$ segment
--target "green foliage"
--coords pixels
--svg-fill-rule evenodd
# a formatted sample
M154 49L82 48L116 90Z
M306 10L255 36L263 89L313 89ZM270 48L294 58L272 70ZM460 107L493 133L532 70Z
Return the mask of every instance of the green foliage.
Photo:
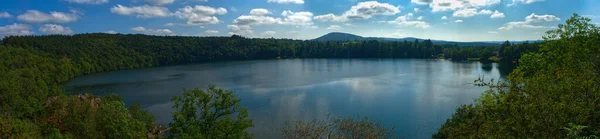
M254 136L245 130L250 127L253 127L252 120L247 119L248 115L247 109L239 107L240 99L236 98L232 91L219 89L212 85L205 91L197 88L189 90L184 90L183 96L177 96L172 99L174 103L175 112L173 112L173 123L170 123L169 138L217 138L221 139L232 138L251 138Z
M519 61L520 65L508 77L506 81L492 82L485 82L478 80L478 85L491 87L471 106L463 106L459 108L452 118L445 123L434 136L438 138L561 138L572 137L585 127L591 133L598 133L600 129L600 81L600 40L600 29L590 22L587 18L575 14L563 24L559 24L559 29L548 31L544 41L540 46L539 51L523 55ZM576 123L583 126L574 126L569 123ZM562 127L570 125L566 130Z
M41 132L39 127L38 127L33 123L29 121L25 120L15 119L13 118L7 119L0 117L0 138L26 138L28 139L41 138Z
M314 119L313 121L307 122L299 121L287 122L282 130L284 138L294 139L317 138L346 138L359 139L364 138L375 139L400 138L393 135L394 127L385 127L379 122L367 117L358 117L354 118L352 117L344 118L332 117L328 116L327 120L320 120Z

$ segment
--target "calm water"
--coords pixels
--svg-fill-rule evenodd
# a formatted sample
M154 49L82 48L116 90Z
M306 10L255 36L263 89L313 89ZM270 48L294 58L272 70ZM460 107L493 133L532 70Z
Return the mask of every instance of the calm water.
M101 73L79 77L65 84L65 89L71 93L90 93L102 96L112 92L123 96L127 106L137 100L142 107L155 115L158 122L167 125L171 120L172 104L169 99L182 93L183 88L206 87L210 84L234 91L242 100L241 104L248 109L256 127L251 129L256 138L281 138L279 130L286 120L308 120L316 118L324 118L327 113L337 116L368 116L384 122L386 126L396 126L397 134L409 138L429 138L445 120L451 116L457 106L470 103L486 89L473 86L473 81L481 76L497 79L508 72L502 72L497 64L459 63L441 60L391 59L289 59L287 60L267 60L211 63L150 68Z

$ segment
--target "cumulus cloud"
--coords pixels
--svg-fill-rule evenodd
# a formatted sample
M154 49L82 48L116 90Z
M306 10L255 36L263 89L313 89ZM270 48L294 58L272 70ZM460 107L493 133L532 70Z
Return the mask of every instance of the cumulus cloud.
M314 15L310 12L294 12L287 10L283 12L282 13L281 15L285 17L282 22L282 24L293 25L308 26L313 24L312 20L313 16Z
M233 34L244 35L249 35L253 33L253 31L249 25L228 25L228 28L233 32L229 32L228 34L233 35Z
M73 13L69 14L67 13L52 11L54 12L46 13L35 10L29 10L25 12L25 13L18 16L17 17L18 20L26 22L35 23L51 22L56 23L65 23L77 21L79 17L77 14Z
M216 30L207 30L203 33L210 34L217 34L220 32Z
M433 0L411 0L412 3L415 3L421 5L425 5L433 2Z
M314 19L322 22L330 21L335 22L342 22L347 21L347 18L339 17L331 13L328 14L316 16L315 15Z
M509 30L515 28L530 28L534 29L545 28L550 28L547 26L535 25L531 25L535 23L546 22L548 22L557 21L561 19L553 15L537 15L534 13L532 13L532 14L526 17L525 16L525 21L519 21L511 22L507 23L499 28L497 29L500 30Z
M291 4L289 3L294 4L303 4L304 2L304 0L268 0L268 3L272 3L287 4Z
M107 3L110 1L108 0L64 0L70 3L85 4L102 4Z
M39 31L48 34L62 34L64 35L73 34L73 31L68 27L64 27L60 25L52 24L45 24L39 28Z
M31 35L35 33L33 31L32 33L30 26L23 24L17 24L15 23L11 25L1 26L0 27L0 38L7 36L27 35Z
M415 11L413 12L419 12L419 10L421 9L417 8L412 9Z
M0 18L10 18L13 16L7 12L0 12Z
M505 17L504 13L502 13L496 10L497 11L493 11L495 12L489 17L492 18L504 18Z
M156 5L170 4L174 2L176 0L145 0L145 2L150 3Z
M284 18L270 16L271 12L266 9L258 8L260 9L252 9L249 15L242 15L238 17L233 21L233 25L228 26L233 32L228 33L231 34L249 35L253 32L250 26L267 25L289 25L302 26L312 28L313 22L313 13L305 11L299 12L295 12L288 10L284 10L280 15Z
M337 16L331 13L330 14L320 15L315 17L316 20L323 21L343 22L345 21L359 19L368 19L376 15L394 15L400 12L399 8L387 3L380 3L376 1L369 1L365 2L361 2L356 5L351 7L351 9L347 11L343 14L339 16Z
M424 28L428 28L432 27L427 22L414 20L409 20L412 18L413 14L409 13L409 14L397 17L395 20L389 21L387 22L390 24L395 24L404 27L412 27L421 28L426 29Z
M423 18L423 16L420 16L416 19L418 20L422 20Z
M113 30L107 30L109 31L105 31L104 33L111 34L117 34L119 33Z
M466 9L473 8L478 9L482 7L485 7L493 5L498 4L502 1L500 0L411 0L412 3L415 3L421 5L429 5L433 12L449 11L453 11L461 9Z
M448 19L447 16L442 16L441 19L444 20Z
M477 15L488 15L493 13L489 10L483 10L477 11L477 9L475 8L468 8L466 9L462 9L456 10L453 14L454 17L458 17L465 18L471 17Z
M176 34L171 31L172 30L166 29L150 29L139 26L137 27L131 28L131 30L140 33L150 35L167 35L172 36Z
M327 28L325 29L332 30L340 30L344 28L338 25L331 25Z
M266 9L262 8L256 8L258 9L253 9L250 11L250 15L255 15L260 16L269 14L273 14L271 12Z
M227 10L223 7L215 8L207 6L199 5L193 6L195 7L188 6L181 8L176 12L173 14L178 18L187 20L187 24L190 25L198 25L213 24L217 24L221 21L214 15L222 15L227 14Z
M259 34L262 34L260 35L267 36L271 36L277 33L274 31L265 31Z
M530 4L532 3L546 1L544 0L512 0L512 3L507 5L510 6L518 4Z
M147 18L162 17L166 17L170 15L170 11L166 7L156 6L152 6L146 5L129 7L121 5L116 5L110 9L111 12L116 14L123 15L134 15L139 18Z
M464 21L462 20L458 19L460 20L455 20L454 22L458 23L462 23Z

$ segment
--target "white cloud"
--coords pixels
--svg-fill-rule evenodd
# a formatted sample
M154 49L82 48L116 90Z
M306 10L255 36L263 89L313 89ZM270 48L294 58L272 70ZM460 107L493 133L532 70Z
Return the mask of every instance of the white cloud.
M150 35L167 35L172 36L176 34L171 31L172 30L166 29L149 29L140 26L132 28L131 29L131 30L139 33Z
M461 9L465 9L474 8L476 9L493 5L498 4L502 1L500 0L411 0L412 3L415 3L421 5L429 5L429 6L432 10L432 12L449 11L453 11Z
M493 11L495 12L489 17L492 18L504 18L505 17L504 13L502 13L496 10L497 11Z
M471 17L477 15L488 15L493 13L489 10L481 10L478 12L476 8L468 8L466 9L461 9L454 11L453 16L456 17L466 18Z
M237 8L236 7L232 7L231 6L230 11L235 12L237 12Z
M250 11L250 15L255 15L260 16L269 14L273 14L271 12L266 9L262 8L256 8L258 9L253 9Z
M479 11L478 15L479 14L484 15L488 15L492 14L492 11L484 9L484 10Z
M111 34L117 34L119 33L113 30L107 30L109 31L105 31L104 33Z
M448 19L447 16L442 16L441 19L444 20Z
M344 28L338 25L331 25L327 28L325 29L332 30L340 30Z
M233 31L228 33L228 34L233 35L233 34L244 35L249 35L253 33L253 31L249 25L228 25L228 28Z
M35 33L33 31L32 33L30 26L23 24L17 24L15 23L11 25L1 26L0 27L0 38L3 37L7 36L24 35L31 35Z
M454 22L458 23L462 23L464 21L462 20L458 19L460 20L455 20Z
M343 24L346 26L353 26L353 24L347 23Z
M532 3L546 1L544 0L512 0L512 3L507 5L510 6L518 4L530 4Z
M39 28L39 31L48 34L62 34L64 35L73 34L73 31L68 27L64 27L60 25L52 24L45 24Z
M69 14L61 12L57 12L55 11L48 13L41 12L36 10L29 10L25 12L25 13L18 16L17 19L21 21L33 23L51 22L58 23L64 23L73 22L77 20L78 20L79 16L75 13Z
M220 32L216 30L207 30L203 33L210 34L217 34Z
M277 24L282 23L282 22L281 18L276 18L268 16L261 16L247 15L244 15L240 16L234 20L234 24L241 25L264 25Z
M488 31L489 34L497 34L499 32L493 31Z
M227 10L223 7L215 8L207 6L197 5L193 7L189 6L182 8L180 8L176 13L172 14L181 19L186 19L188 25L198 25L213 24L217 24L221 21L214 15L222 15L227 14Z
M145 0L145 2L150 3L156 5L170 4L174 2L176 0Z
M260 35L267 36L271 36L277 33L274 31L265 31L259 34L262 34Z
M288 10L287 10L283 12L282 13L281 15L286 17L283 20L282 24L293 25L295 25L308 26L313 24L312 20L313 16L314 15L310 12L292 12Z
M419 12L419 8L414 8L414 10L413 8L414 12Z
M283 11L280 15L284 17L283 18L268 16L271 12L266 9L258 8L260 9L252 9L249 15L242 15L234 19L233 25L228 26L233 32L228 33L231 34L249 35L253 32L250 26L267 25L294 25L298 27L303 26L309 28L319 28L313 25L312 21L313 17L313 13L304 11L302 12L294 12L287 10Z
M423 28L423 29L432 27L426 22L422 21L410 20L412 18L412 14L410 12L409 14L402 16L400 16L394 20L390 21L387 22L390 24L395 24L403 27L410 26L418 28Z
M351 7L351 9L347 11L343 14L341 16L337 16L333 14L320 15L315 17L316 20L323 21L343 22L345 21L359 19L368 19L376 15L394 15L400 12L399 8L387 3L380 3L376 1L368 1L366 2L361 2L356 5Z
M139 6L129 7L121 5L116 5L110 9L111 12L116 14L123 15L134 15L139 18L146 18L161 17L165 17L170 16L170 12L167 7L145 5Z
M525 20L526 21L519 21L511 22L507 23L499 28L497 29L500 30L509 30L513 28L529 28L534 29L545 28L549 28L548 26L534 25L531 24L535 23L544 22L548 22L557 21L561 19L553 15L537 15L534 13L532 13L532 14L526 17Z
M423 16L420 16L416 19L418 20L422 20L423 18Z
M534 13L532 13L532 14L526 17L526 22L544 22L557 21L561 19L553 15L537 15Z
M411 0L412 3L415 3L421 5L425 5L433 2L433 0Z
M176 26L176 24L174 23L167 23L163 26L170 27Z
M287 4L291 4L289 3L296 4L303 4L304 2L304 0L268 0L268 3L272 3Z
M342 22L347 21L347 18L340 17L335 15L331 13L328 14L316 16L315 15L314 19L322 22L330 21L335 22Z
M64 0L71 3L84 4L102 4L107 3L110 1L108 0Z
M10 18L13 16L7 12L0 12L0 18Z

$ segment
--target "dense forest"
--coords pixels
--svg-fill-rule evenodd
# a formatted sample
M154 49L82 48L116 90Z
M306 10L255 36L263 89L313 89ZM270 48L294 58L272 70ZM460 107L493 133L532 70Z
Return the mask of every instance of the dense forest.
M452 45L434 45L430 40L420 41L358 41L354 42L340 41L309 41L282 39L253 39L235 35L228 37L197 37L112 34L96 33L92 34L35 36L12 36L4 38L0 45L0 91L0 138L39 138L43 136L62 138L112 138L116 137L133 138L161 136L165 130L163 126L155 124L152 116L142 110L135 104L127 108L118 95L112 95L102 98L86 94L67 95L59 85L77 76L100 72L155 66L204 62L211 61L297 58L447 58L460 61L474 59L486 62L494 61L499 62L537 64L534 62L522 60L518 62L522 54L539 51L540 43L512 44L508 41L499 46L477 47L479 46L463 47ZM440 133L447 133L445 129L451 130L450 125L445 126ZM520 71L537 69L520 68ZM211 131L203 128L194 131ZM520 72L530 76L531 72ZM535 59L528 54L528 59ZM188 135L171 133L171 135ZM551 51L546 48L544 52Z
M544 41L540 45L539 50L522 55L518 61L519 65L504 81L487 82L482 79L475 82L480 86L486 86L491 88L472 104L459 107L456 112L432 137L437 138L597 138L600 130L600 29L587 18L575 14L563 24L558 25L557 29L548 31L544 37ZM515 49L500 49L506 52ZM515 56L505 55L511 57Z

